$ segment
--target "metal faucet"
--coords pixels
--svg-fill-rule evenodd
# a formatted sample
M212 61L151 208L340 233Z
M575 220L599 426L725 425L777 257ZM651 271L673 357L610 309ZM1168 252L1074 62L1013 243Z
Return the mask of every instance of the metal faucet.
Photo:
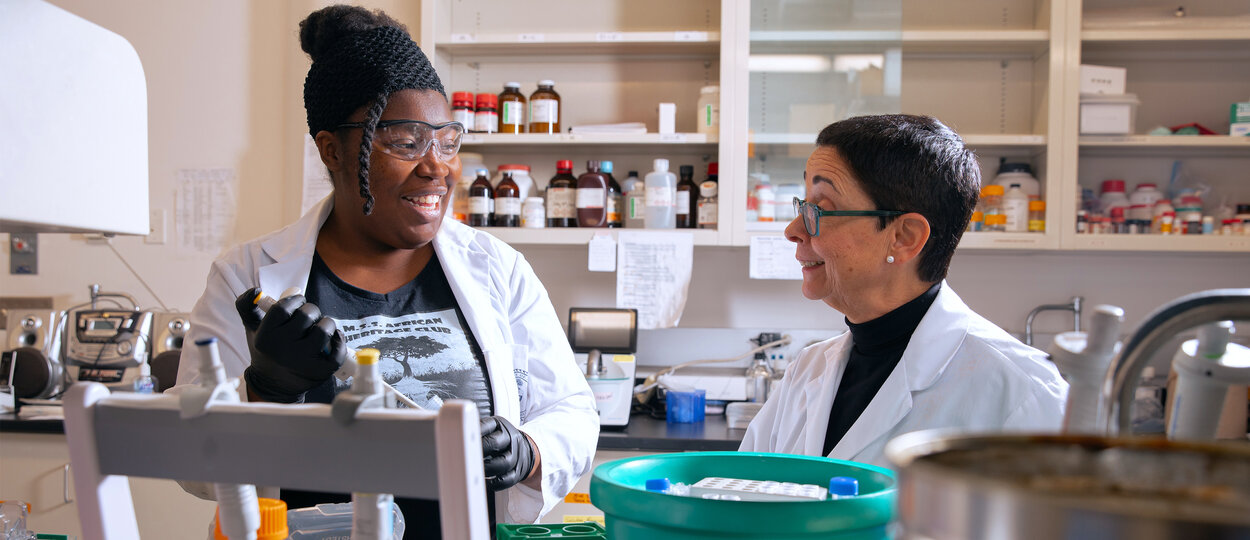
M1032 325L1036 316L1043 311L1057 310L1072 311L1074 315L1074 331L1081 332L1081 316L1083 297L1079 296L1074 296L1069 304L1051 304L1041 305L1033 309L1028 315L1026 319L1025 332L1025 345L1033 346L1033 340Z
M1204 291L1184 296L1160 307L1144 320L1110 365L1102 392L1103 416L1107 435L1131 434L1131 415L1134 396L1142 370L1156 352L1178 334L1201 325L1228 320L1250 321L1250 288L1240 289L1219 289Z

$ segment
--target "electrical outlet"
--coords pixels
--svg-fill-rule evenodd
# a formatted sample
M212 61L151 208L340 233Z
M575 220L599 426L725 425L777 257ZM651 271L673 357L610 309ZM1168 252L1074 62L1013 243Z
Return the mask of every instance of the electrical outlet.
M166 211L163 209L151 209L149 218L150 230L144 241L147 244L163 244L167 242L166 235L167 226L166 223Z

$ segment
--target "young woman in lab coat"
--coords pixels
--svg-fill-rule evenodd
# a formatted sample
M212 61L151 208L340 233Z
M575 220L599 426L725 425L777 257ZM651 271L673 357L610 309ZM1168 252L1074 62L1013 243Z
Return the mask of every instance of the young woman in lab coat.
M929 116L891 115L853 118L830 125L821 132L805 170L806 200L795 200L797 217L784 232L796 246L796 257L802 266L802 292L807 299L822 301L845 317L849 332L802 349L749 427L740 450L816 455L887 466L882 447L896 435L929 428L952 428L969 431L1025 430L1052 431L1060 428L1068 386L1042 352L1027 346L968 308L945 281L949 263L978 199L980 175L977 159L953 131Z
M439 76L403 27L384 14L350 6L332 6L313 13L299 25L301 44L314 60L305 81L304 98L309 129L334 185L334 193L289 227L232 249L213 264L205 291L193 310L189 342L211 336L219 338L221 356L229 376L243 376L249 398L280 402L327 401L348 385L331 377L344 359L345 346L381 348L383 376L425 408L435 409L447 398L474 399L483 415L483 445L488 483L496 495L495 517L499 522L535 522L555 505L590 468L597 441L598 421L593 395L579 370L547 293L522 255L489 235L444 218L461 165L457 154L463 127L454 122ZM197 384L199 359L196 347L183 350L178 383ZM276 296L294 286L307 294L284 299L264 314L253 305L258 290ZM408 515L409 532L438 531L434 515ZM379 467L406 467L404 448L379 458Z

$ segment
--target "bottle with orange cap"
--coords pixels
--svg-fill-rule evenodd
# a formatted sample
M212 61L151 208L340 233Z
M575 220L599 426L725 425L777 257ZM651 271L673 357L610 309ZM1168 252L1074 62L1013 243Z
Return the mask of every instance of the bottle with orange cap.
M251 534L246 534L247 538L258 540L286 540L290 535L287 522L287 506L285 502L277 499L265 498L257 498L261 525ZM214 520L213 536L214 540L243 540L224 534L221 528L219 511Z

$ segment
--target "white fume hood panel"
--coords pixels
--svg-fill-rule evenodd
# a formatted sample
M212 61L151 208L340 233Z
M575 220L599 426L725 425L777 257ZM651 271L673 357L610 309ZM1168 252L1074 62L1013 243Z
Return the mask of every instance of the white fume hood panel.
M99 232L148 235L148 147L145 76L137 52L123 37L40 0L0 0L0 232Z

